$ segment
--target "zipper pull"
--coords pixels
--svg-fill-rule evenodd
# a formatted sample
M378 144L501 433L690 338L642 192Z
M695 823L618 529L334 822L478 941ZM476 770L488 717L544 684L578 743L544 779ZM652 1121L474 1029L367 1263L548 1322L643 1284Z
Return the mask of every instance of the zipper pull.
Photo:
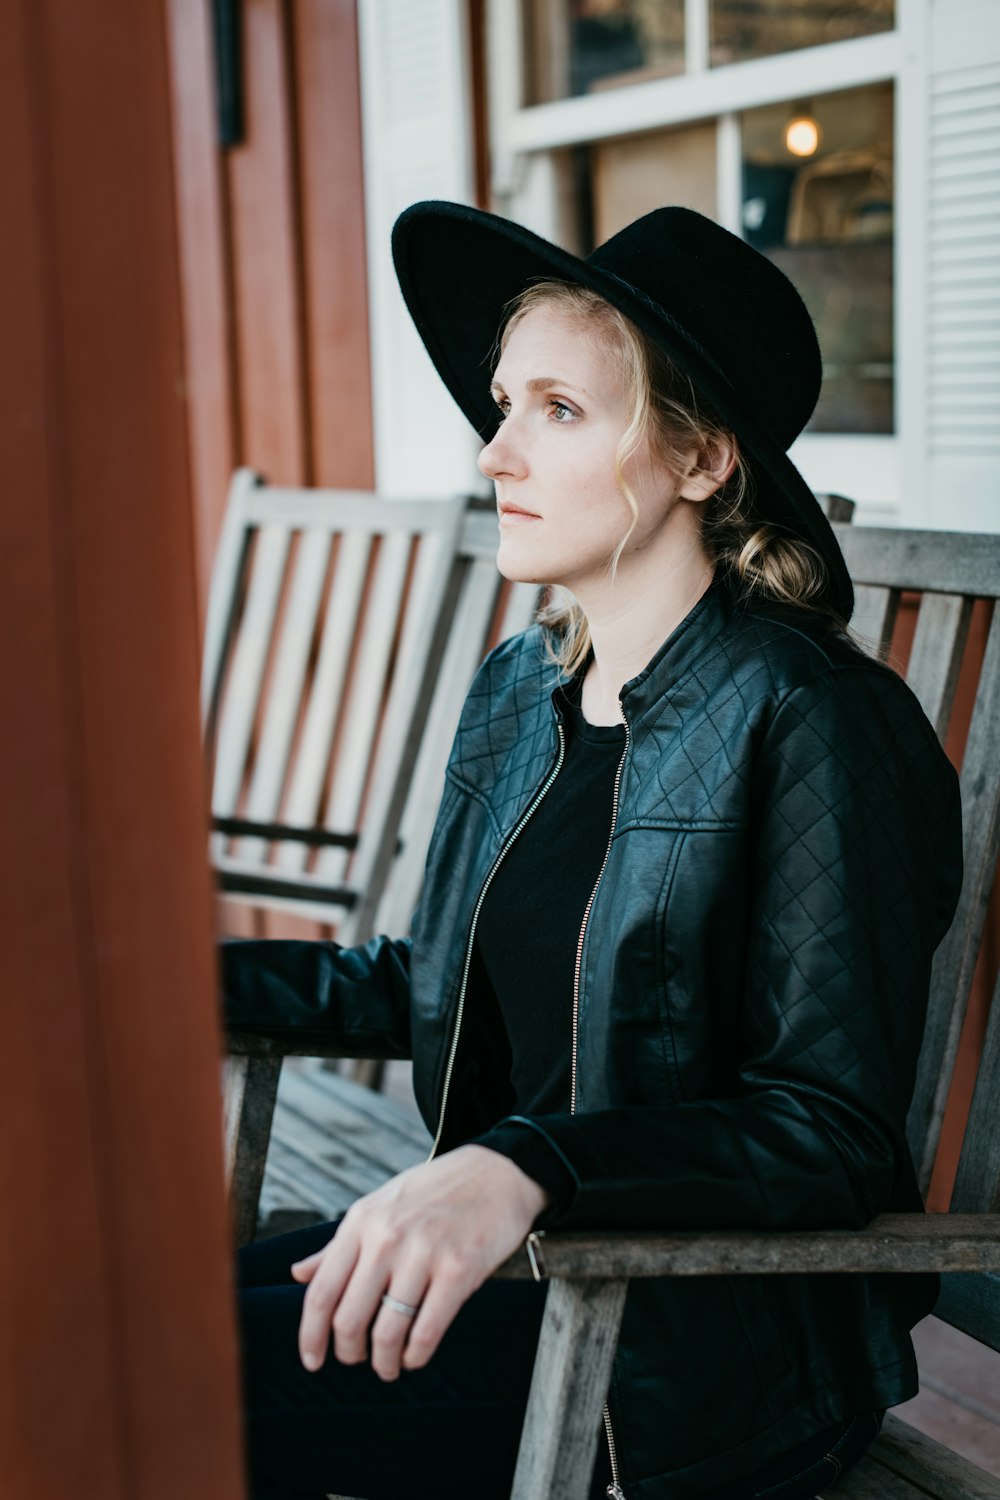
M607 1486L606 1493L608 1500L627 1500L623 1491L617 1483L613 1483Z
M526 1238L525 1246L533 1278L536 1283L548 1278L547 1277L541 1243L546 1231L531 1231Z

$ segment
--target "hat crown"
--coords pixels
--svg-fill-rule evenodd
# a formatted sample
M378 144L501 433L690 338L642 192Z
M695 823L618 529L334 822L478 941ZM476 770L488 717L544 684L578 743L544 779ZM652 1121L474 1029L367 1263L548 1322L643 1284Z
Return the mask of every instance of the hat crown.
M759 517L816 547L830 571L829 598L845 620L853 609L853 587L831 525L786 451L814 410L821 381L821 361L815 331L803 301L784 273L758 251L693 210L675 206L659 207L619 232L583 260L517 223L463 204L431 201L414 204L402 212L393 229L393 256L403 297L440 376L484 442L493 439L501 419L487 383L500 329L514 299L536 281L555 279L592 290L629 318L679 366L721 423L737 436L753 485L754 504Z
M822 379L821 355L812 319L798 291L781 269L744 241L694 210L672 206L653 210L616 233L587 257L587 264L622 283L636 296L640 309L633 319L643 326L642 302L657 323L665 318L701 364L706 361L786 449L805 426L816 406Z

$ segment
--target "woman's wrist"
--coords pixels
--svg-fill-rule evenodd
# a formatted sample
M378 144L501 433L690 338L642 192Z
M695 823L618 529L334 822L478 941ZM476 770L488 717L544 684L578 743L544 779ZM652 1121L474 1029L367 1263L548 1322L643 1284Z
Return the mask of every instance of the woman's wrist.
M483 1144L475 1143L460 1149L487 1154L489 1160L483 1163L484 1169L490 1171L500 1180L509 1181L523 1203L532 1222L552 1203L551 1194L538 1182L507 1156Z

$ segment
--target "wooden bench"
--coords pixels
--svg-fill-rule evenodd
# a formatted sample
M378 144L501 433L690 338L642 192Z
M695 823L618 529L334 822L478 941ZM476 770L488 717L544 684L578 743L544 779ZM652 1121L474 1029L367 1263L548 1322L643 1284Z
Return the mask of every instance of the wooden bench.
M321 920L343 944L362 943L376 930L405 931L416 900L448 750L469 679L489 645L527 624L537 599L533 586L507 586L495 569L496 525L492 503L481 509L467 499L387 501L368 493L271 486L248 468L234 474L213 574L203 660L202 709L208 757L213 761L211 854L220 892L232 900ZM230 1042L225 1107L227 1169L236 1243L253 1239L283 1057L300 1049L246 1036ZM384 1160L385 1177L409 1163L396 1152Z
M949 1214L881 1216L864 1230L790 1233L558 1234L532 1236L532 1257L550 1285L511 1500L578 1500L587 1490L628 1282L633 1276L896 1272L944 1272L936 1315L1000 1352L1000 1003L994 995ZM837 527L858 592L854 629L887 648L904 591L922 596L906 675L943 742L947 735L975 600L991 615L961 767L965 876L957 917L935 957L926 1032L908 1130L922 1188L929 1183L984 926L987 900L994 877L1000 825L1000 659L1000 536ZM881 1434L860 1464L828 1494L832 1500L1000 1500L1000 1480L889 1413ZM534 1274L523 1251L495 1273L519 1278Z
M997 1351L1000 1347L1000 1004L994 996L948 1215L885 1215L861 1231L817 1233L553 1234L532 1238L550 1285L512 1496L517 1500L575 1500L586 1494L628 1281L632 1277L940 1270L945 1275L936 1314ZM840 540L859 594L854 627L887 646L904 589L923 595L906 675L942 741L947 731L975 598L983 599L992 613L962 765L965 879L956 919L935 957L927 1025L908 1131L923 1190L929 1182L983 930L985 911L997 861L1000 791L1000 623L1000 536L839 527ZM890 1415L880 1436L857 1468L829 1493L841 1500L1000 1500L1000 1481ZM496 1274L518 1276L532 1274L520 1253Z

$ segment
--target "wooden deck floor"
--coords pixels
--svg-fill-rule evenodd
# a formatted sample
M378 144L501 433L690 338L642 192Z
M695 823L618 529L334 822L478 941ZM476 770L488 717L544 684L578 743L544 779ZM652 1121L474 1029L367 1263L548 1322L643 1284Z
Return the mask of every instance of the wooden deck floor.
M289 1058L283 1064L261 1199L257 1239L337 1217L357 1198L375 1189L391 1176L426 1158L432 1145L407 1088L392 1077L385 1095L378 1095L327 1069L316 1059Z
M399 1171L426 1158L431 1141L413 1103L407 1064L389 1064L385 1095L376 1096L311 1059L288 1059L284 1064L263 1191L258 1238L336 1217L354 1200ZM897 1415L1000 1478L1000 1355L931 1316L915 1328L914 1337L921 1373L921 1391L915 1399L895 1409Z

